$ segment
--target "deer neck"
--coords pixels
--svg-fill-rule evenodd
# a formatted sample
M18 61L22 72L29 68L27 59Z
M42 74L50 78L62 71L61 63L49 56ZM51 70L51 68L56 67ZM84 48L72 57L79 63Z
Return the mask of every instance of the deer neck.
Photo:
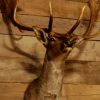
M47 50L45 58L43 70L40 78L40 83L38 84L41 84L40 89L40 94L39 98L40 96L39 100L47 100L49 98L51 100L62 100L58 98L62 97L61 96L62 83L64 74L63 70L64 66L63 68L64 61L62 60L66 57L65 56L64 54L60 55L59 54L61 53L58 54L54 51L50 49L48 50Z

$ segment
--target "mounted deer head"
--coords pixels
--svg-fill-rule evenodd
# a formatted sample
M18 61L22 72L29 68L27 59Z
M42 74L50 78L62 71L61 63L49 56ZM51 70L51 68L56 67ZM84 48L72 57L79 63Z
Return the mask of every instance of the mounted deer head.
M89 24L84 34L80 35L77 35L73 33L76 28L77 28L81 21L84 13L85 7L85 6L83 7L80 15L78 20L77 21L69 31L64 34L61 34L53 31L53 16L52 12L51 1L49 4L50 10L50 14L48 28L41 28L36 26L30 27L24 25L17 21L16 17L16 13L18 0L13 0L13 5L10 8L9 4L12 0L4 0L5 5L7 12L7 14L11 21L14 25L21 29L30 31L34 31L34 33L38 40L42 42L46 49L46 55L43 66L43 69L37 82L35 85L35 87L39 84L38 88L39 92L39 100L46 100L45 97L45 96L49 96L54 98L56 98L52 100L61 100L59 99L58 99L60 95L61 88L63 77L63 68L62 64L66 57L67 57L74 47L76 47L81 41L89 39L95 36L97 34L91 35L90 34L96 20L99 9L97 4L96 0L89 0L88 4L90 9L90 17ZM28 97L29 98L24 100L33 100L33 98L31 99ZM51 100L53 99L48 99ZM33 89L32 91L34 91Z
M89 0L89 4L88 2L90 9L91 15L90 17L89 24L86 31L83 35L80 36L76 35L73 33L76 28L77 28L80 23L83 16L84 10L85 10L85 6L83 7L80 15L79 18L75 24L67 33L63 34L57 33L52 30L53 28L53 16L52 12L51 1L49 4L50 10L50 14L48 28L41 28L36 26L30 27L26 26L22 24L20 24L20 23L16 18L16 16L17 4L19 0L4 0L4 3L6 8L7 14L10 19L14 25L21 29L30 31L34 31L36 33L36 37L40 40L42 41L46 48L47 46L48 42L50 47L50 43L59 44L59 48L63 51L65 51L65 47L73 47L73 45L75 45L80 38L84 40L90 38L94 36L95 35L91 36L89 35L93 27L96 20L97 14L98 14L98 10L99 10L97 5L96 0Z

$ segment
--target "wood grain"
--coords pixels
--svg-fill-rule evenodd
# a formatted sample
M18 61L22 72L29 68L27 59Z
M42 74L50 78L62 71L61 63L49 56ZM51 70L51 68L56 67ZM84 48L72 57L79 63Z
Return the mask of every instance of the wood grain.
M28 83L34 80L37 76L38 75L40 74L40 70L38 69L39 70L34 69L37 67L37 68L41 68L43 60L42 62L41 60L37 61L23 58L14 58L0 57L0 82L2 82L7 83L12 82ZM65 84L100 84L100 62L91 62L83 61L85 62L81 61L83 62L69 61L71 62L67 62L65 65L61 65L65 67L65 74L63 82ZM34 67L35 65L35 68Z
M23 38L17 41L15 41L15 45L21 50L21 52L16 49L13 49L13 46L12 46L8 35L0 35L0 46L1 46L0 50L1 48L0 52L0 56L9 57L9 56L12 57L22 57L20 58L26 57L30 59L38 58L43 59L44 59L45 51L45 49L42 44L38 41L36 40L38 39L28 36L23 36ZM100 61L100 50L99 52L100 47L100 43L97 41L87 41L85 42L77 47L78 48L74 48L72 52L70 54L67 60L73 60L77 61L75 60L86 61Z
M78 95L80 96L68 96L63 100L66 100L67 97L67 100L100 100L100 95L96 95L86 96L82 96Z
M18 16L20 22L23 23L25 23L23 24L31 27L33 26L37 26L43 28L44 28L48 26L48 19L49 21L48 17L41 17L33 16L25 15L22 15ZM73 25L74 25L77 20L68 19L54 18L53 29L55 32L59 32L59 33L63 34L70 30ZM88 21L82 21L81 23L74 32L76 34L80 34L78 35L82 34L80 35L84 34L85 30L86 31L88 25ZM91 40L100 40L100 33L99 35L100 31L99 33L100 30L100 22L96 22L94 27L91 33L90 33L91 35L94 34L98 33L98 34L97 36L93 36L95 37ZM26 31L20 32L17 27L15 27L12 25L13 34L27 36L34 36L34 33L32 32ZM4 34L4 35L9 33L8 30L8 29L2 18L2 16L0 13L0 34Z
M79 2L88 2L90 0L66 0L68 1Z
M51 0L52 4L53 12L54 17L58 17L67 18L77 19L79 17L81 10L84 5L87 5L87 3L83 3L89 1L87 0L72 0L74 1L70 0L57 0L57 3L56 0ZM20 0L18 5L20 6L18 7L22 9L20 11L19 14L28 14L32 15L45 16L49 16L49 0ZM87 7L84 15L84 19L89 19L89 8ZM0 0L1 4L1 8L2 8L4 12L4 7L3 9L2 5L3 7L2 0ZM98 19L96 20L100 21L100 11L98 17ZM75 2L75 1L79 1L80 2Z
M100 95L100 85L88 85L84 84L80 85L81 84L74 84L76 85L72 84L64 84L63 87L62 92L62 96L87 96Z
M36 60L33 61L28 59L25 59L21 58L23 59L14 58L16 59L12 58L6 58L0 57L0 82L5 82L5 83L9 82L7 83L12 82L19 82L24 83L22 82L26 83L25 82L27 83L32 81L33 80L38 76L36 75L41 73L40 72L39 68L41 68L41 62L36 61L38 60L34 61Z
M79 62L81 61L77 62L69 61L71 62L67 62L65 66L65 76L63 82L66 84L72 84L70 83L75 84L95 84L100 83L100 62Z
M0 83L0 100L23 100L23 98L25 90L26 89L28 84L18 83Z
M66 0L68 1L79 2L88 2L90 0ZM100 0L96 0L99 2L100 2Z
M34 67L39 68L42 66L45 52L45 49L40 42L39 43L35 37L34 39L34 33L26 31L25 30L22 34L16 27L12 26L13 33L17 35L14 36L18 38L22 35L23 36L21 40L17 41L16 40L16 45L22 50L27 53L26 55L16 52L16 50L12 51L11 49L13 48L9 39L7 26L5 24L2 17L2 13L4 13L5 12L4 7L1 14L0 12L0 100L22 100L25 90L30 82L37 77L37 75L33 73L38 73L39 75L40 71L39 70L35 70ZM93 100L100 100L100 50L99 52L100 46L100 35L99 35L92 39L96 41L90 41L86 42L73 50L68 59L66 59L65 70L65 74L63 82L62 97L63 95L62 100ZM80 14L83 5L87 5L88 0L50 0L52 1L52 5L54 18L53 30L57 32L64 33L68 31L76 21L78 18ZM18 5L20 9L22 10L18 12L18 20L26 25L32 26L34 25L42 27L47 27L48 24L49 8L48 4L49 0L20 0L19 4ZM84 15L83 20L79 27L76 29L75 33L78 34L83 34L88 24L89 16L89 9L87 6ZM98 18L93 30L91 34L98 32L100 32L100 11L98 17ZM0 8L2 8L2 0L0 0Z
M65 99L70 100L85 100L83 99L90 100L99 100L100 98L100 86L98 85L70 85L66 84L68 85L63 85L62 96L63 96L61 100L67 100ZM28 84L18 83L0 83L0 99L3 100L22 100L24 95L24 93L26 89Z

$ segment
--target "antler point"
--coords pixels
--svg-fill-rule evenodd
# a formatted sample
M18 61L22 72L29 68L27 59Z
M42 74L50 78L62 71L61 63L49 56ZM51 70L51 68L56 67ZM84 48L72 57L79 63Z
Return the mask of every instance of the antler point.
M52 4L50 0L49 3L50 15L52 15Z

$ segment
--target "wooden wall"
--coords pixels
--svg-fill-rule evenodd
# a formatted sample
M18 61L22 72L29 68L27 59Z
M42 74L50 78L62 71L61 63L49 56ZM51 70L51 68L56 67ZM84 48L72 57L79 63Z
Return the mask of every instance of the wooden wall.
M34 71L33 66L41 67L42 65L45 52L45 48L37 41L32 32L25 31L24 30L22 34L16 27L12 26L13 34L15 34L15 37L19 38L21 35L22 37L23 38L17 41L16 40L16 44L23 52L27 52L24 54L15 50L13 50L13 47L9 38L9 32L7 27L3 20L2 16L3 15L1 14L6 12L2 6L2 0L0 0L0 5L3 9L0 13L0 100L22 100L24 92L30 81L31 82L34 78L38 77L34 74ZM100 100L100 47L100 34L97 34L99 35L92 39L94 41L86 41L85 43L74 49L66 61L65 68L65 75L63 83L62 96L62 100ZM54 18L54 31L64 33L68 31L76 21L78 18L83 5L87 5L88 0L50 0L52 1L52 5ZM42 27L47 27L48 21L49 12L49 8L48 4L49 0L19 0L19 8L21 8L21 10L18 14L18 18L23 24L31 26L36 25ZM82 23L80 25L76 30L75 33L79 34L83 34L85 31L87 27L89 18L89 10L88 6L87 6L83 19ZM98 17L93 30L91 34L96 33L96 32L100 33L100 13L99 11Z

